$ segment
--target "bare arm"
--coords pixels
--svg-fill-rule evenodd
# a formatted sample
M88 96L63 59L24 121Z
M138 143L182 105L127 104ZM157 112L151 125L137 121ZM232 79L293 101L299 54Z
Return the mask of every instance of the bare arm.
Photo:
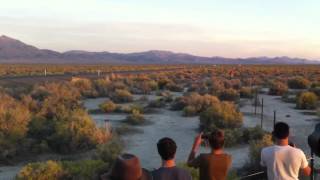
M188 160L187 162L188 166L193 166L193 163L192 163L195 159L196 158L196 154L198 151L200 147L202 138L202 133L201 133L197 135L194 141L191 151L189 155Z

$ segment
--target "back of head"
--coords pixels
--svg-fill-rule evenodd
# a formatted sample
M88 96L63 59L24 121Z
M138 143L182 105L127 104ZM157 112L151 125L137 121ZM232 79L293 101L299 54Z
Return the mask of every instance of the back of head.
M224 132L221 130L217 129L217 130L212 131L209 137L209 143L212 149L222 149L224 145Z
M171 138L166 137L161 139L160 139L157 144L157 146L159 154L163 160L170 160L174 158L175 156L176 151L177 147L176 144Z
M274 127L273 136L278 139L285 139L289 137L289 125L287 123L281 122L277 122L279 123L276 123Z

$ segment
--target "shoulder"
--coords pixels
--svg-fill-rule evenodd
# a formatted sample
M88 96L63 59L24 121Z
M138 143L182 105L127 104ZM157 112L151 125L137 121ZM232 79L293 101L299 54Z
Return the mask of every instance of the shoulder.
M176 167L175 169L178 173L179 174L185 176L191 176L190 172L184 169Z
M263 154L268 153L274 151L275 147L273 144L272 146L270 146L262 148L261 153Z
M292 151L296 156L305 157L305 156L304 152L300 149L298 148L290 147L290 151Z
M157 168L159 169L154 169L151 173L154 175L161 173L163 170L162 168Z

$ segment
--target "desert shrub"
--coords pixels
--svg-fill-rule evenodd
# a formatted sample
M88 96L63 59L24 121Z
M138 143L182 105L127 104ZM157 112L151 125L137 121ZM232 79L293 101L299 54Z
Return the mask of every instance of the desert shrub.
M57 180L64 179L66 173L63 169L60 163L53 161L49 160L49 161L42 163L35 163L29 164L22 168L18 174L16 179L19 180L34 180L32 179L41 180Z
M243 120L242 113L238 111L233 103L229 102L222 102L213 105L208 108L204 112L200 114L200 127L203 129L209 129L213 127L222 128L236 128L241 126L243 122Z
M32 163L25 166L21 169L16 178L18 180L34 180L32 179L41 180L54 180L73 179L88 180L95 179L99 179L99 175L106 171L110 166L110 164L105 162L101 160L83 160L74 162L70 161L63 161L59 162L48 160L50 161L39 163Z
M295 77L297 78L293 78L288 80L288 84L289 88L294 89L305 89L309 87L310 83L311 82L307 79L302 77Z
M129 102L133 101L133 97L131 93L129 91L120 89L116 89L114 93L112 94L110 98L112 98L110 99L117 103Z
M173 110L182 110L187 106L189 106L189 110L191 110L191 106L197 114L202 112L212 105L220 102L218 98L214 96L210 95L207 94L202 96L197 93L191 93L187 95L182 97L176 98L174 102L172 103L171 108Z
M180 163L177 165L180 169L181 168L187 171L191 174L192 180L200 180L200 177L199 170L195 168L191 167L190 167L185 163ZM237 180L240 178L237 175L236 171L232 170L231 169L228 173L227 178L227 180Z
M259 140L261 140L266 133L265 131L258 126L251 128L241 127L243 128L228 128L224 129L225 137L225 145L226 147L230 147L243 144L248 144L248 142ZM211 129L205 129L205 133L209 133L216 129L216 126L211 126Z
M187 171L191 174L192 178L192 180L200 180L199 170L192 167L190 167L185 163L180 163L177 165L180 169L181 168Z
M284 94L288 91L288 86L285 84L281 82L272 82L269 89L269 94L272 95L280 96Z
M134 105L130 105L130 112L133 113L135 111L137 111L141 114L145 113L144 112L144 107L142 105L138 104L132 104Z
M80 78L78 79L74 79L70 82L78 89L82 96L87 97L97 97L98 95L98 93L94 87L92 83L89 79Z
M106 113L112 112L116 110L117 106L113 101L109 100L99 105L99 107L101 110L102 111Z
M28 125L31 118L31 114L27 107L17 101L13 98L5 94L0 93L0 97L1 101L0 102L0 161L16 155L19 151L19 147L25 138L28 130Z
M269 146L273 144L272 137L270 134L265 134L262 138L261 140L252 141L250 142L249 151L249 161L248 163L250 167L255 168L259 168L260 166L260 162L261 152L262 148Z
M123 150L123 144L119 138L115 136L111 139L111 140L104 144L98 145L97 148L96 152L94 156L94 159L102 160L104 162L111 164L116 160L117 156L121 154Z
M33 95L38 94L35 92L48 92L47 95L38 99L38 95L34 97L40 108L36 110L35 114L28 125L28 137L33 139L36 143L45 145L46 143L50 148L50 149L56 152L72 152L84 150L92 148L99 144L104 143L108 137L104 130L97 128L95 123L83 108L79 100L80 96L79 92L73 88L70 84L60 83L57 84L51 83L40 86L36 86ZM35 149L39 149L38 145L34 145Z
M131 114L127 116L125 122L126 122L132 125L139 125L144 124L146 120L145 119L143 115L137 110L133 110Z
M220 92L224 90L225 88L224 83L220 80L213 79L211 85L210 90L211 94L216 95L218 95L218 92Z
M183 87L180 85L174 83L170 83L166 85L166 89L167 89L174 92L182 92L183 91Z
M298 94L297 102L296 104L297 108L302 109L315 109L317 105L317 103L318 97L312 92L304 92L299 95Z
M253 98L254 94L254 92L252 88L248 87L242 87L240 90L240 97L243 98Z
M243 142L243 130L239 128L235 128L233 129L227 128L229 129L225 129L225 146L227 147L231 147L236 145L244 143Z
M263 138L263 136L267 133L259 126L255 126L257 127L249 128L244 128L242 136L244 142L248 142L253 140L256 141L254 140L259 140Z
M187 107L187 103L184 97L177 97L172 103L170 109L175 111L182 110L186 105Z
M186 116L193 116L197 115L197 111L195 107L193 106L188 106L184 107L183 111L183 115Z
M74 161L76 162L70 161L62 161L61 164L66 174L65 180L66 179L73 179L86 180L99 179L99 175L105 172L109 169L111 164L105 162L101 160L83 160L79 161Z
M99 96L108 96L110 86L111 82L109 79L98 79L94 81L93 82L93 86L97 92Z
M153 100L149 102L148 107L153 108L161 108L166 106L166 105L165 101L161 99L156 99L158 100Z
M136 83L137 85L136 87L139 91L140 92L143 94L148 94L152 91L154 91L158 89L158 83L156 81L152 80L146 80L142 81L138 83Z
M223 91L219 92L219 99L225 101L238 101L240 97L239 93L237 93L239 92L231 88L230 89L226 89Z
M316 88L311 88L310 91L314 93L319 97L320 97L320 87L314 87Z
M173 82L167 78L162 78L158 80L158 85L159 89L164 89L167 85L168 84Z
M74 152L79 150L83 150L90 149L94 147L98 144L105 143L109 137L107 137L107 133L102 129L97 128L96 125L89 115L83 110L77 110L71 111L68 115L67 120L63 120L59 121L54 124L55 133L48 137L49 146L58 152Z

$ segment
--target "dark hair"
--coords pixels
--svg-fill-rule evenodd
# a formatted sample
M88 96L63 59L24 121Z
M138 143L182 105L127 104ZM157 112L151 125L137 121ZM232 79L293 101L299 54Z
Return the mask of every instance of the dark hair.
M170 138L166 137L165 137L161 139L160 139L157 144L158 152L162 159L165 160L170 160L174 158L176 151L177 147L175 142Z
M212 132L211 133L209 137L209 143L212 149L219 149L223 148L224 144L224 132L221 130L217 129Z
M289 125L287 123L281 122L277 122L279 123L276 123L274 127L273 136L278 139L284 139L288 137L289 135Z

